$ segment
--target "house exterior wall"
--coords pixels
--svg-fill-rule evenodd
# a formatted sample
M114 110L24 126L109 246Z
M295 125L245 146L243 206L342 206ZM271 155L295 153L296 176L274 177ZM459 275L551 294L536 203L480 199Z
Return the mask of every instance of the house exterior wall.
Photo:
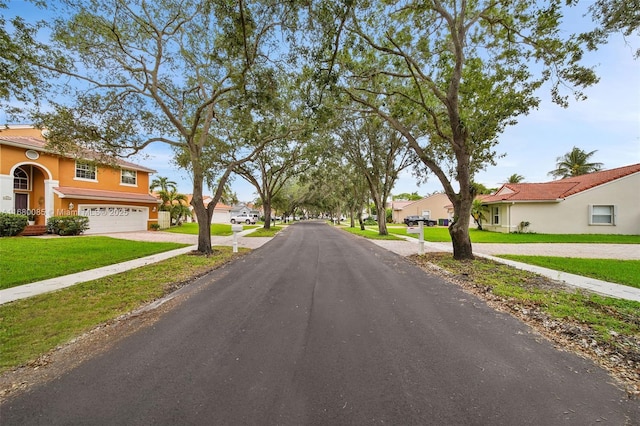
M450 215L446 206L451 203L446 194L438 193L421 199L405 206L394 215L394 222L398 223L402 223L407 216L412 215L423 215L423 212L429 212L429 218L434 220L443 219L451 219Z
M500 232L513 232L518 231L518 226L522 221L530 222L527 232L558 234L611 234L640 235L640 172L595 187L570 196L560 202L522 202L494 205L488 207L499 206L501 215L501 223L497 225L491 225L491 212L489 212L489 224L484 225L484 229ZM590 205L615 206L615 224L590 224Z

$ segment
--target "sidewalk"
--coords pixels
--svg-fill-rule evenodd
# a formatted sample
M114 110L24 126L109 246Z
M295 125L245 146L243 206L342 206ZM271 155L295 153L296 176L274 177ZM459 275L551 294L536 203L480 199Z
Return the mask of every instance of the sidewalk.
M520 269L536 273L554 280L560 281L572 287L585 289L601 295L640 302L640 289L567 273L496 257L491 254L520 254L523 249L522 244L486 244L473 244L474 255L482 257ZM545 250L545 244L536 244L535 253L528 252L528 254L541 255L544 251L546 255L566 257L605 257L599 247L609 245L585 244L564 244L561 252L557 246L552 250ZM403 256L407 256L418 253L419 244L416 238L406 237L404 241L382 240L370 240L380 246ZM424 242L424 252L452 252L451 244ZM634 245L626 245L626 255L622 255L622 258L636 259L640 253ZM608 257L616 258L610 252ZM590 247L590 253L584 253ZM574 246L582 246L579 250Z

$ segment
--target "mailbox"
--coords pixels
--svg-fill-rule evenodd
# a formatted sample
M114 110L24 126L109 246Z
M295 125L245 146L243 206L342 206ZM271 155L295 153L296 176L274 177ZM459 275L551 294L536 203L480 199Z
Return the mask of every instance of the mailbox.
M407 233L410 234L420 234L421 232L421 228L419 227L408 227L407 229Z
M232 224L231 228L234 233L243 231L243 225L239 224Z

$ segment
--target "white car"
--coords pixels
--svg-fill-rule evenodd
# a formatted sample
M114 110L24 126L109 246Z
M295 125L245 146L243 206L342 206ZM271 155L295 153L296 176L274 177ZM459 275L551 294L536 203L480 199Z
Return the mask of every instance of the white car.
M238 214L240 215L233 216L231 217L230 222L233 224L239 223L254 224L256 223L256 219L255 216L246 214Z

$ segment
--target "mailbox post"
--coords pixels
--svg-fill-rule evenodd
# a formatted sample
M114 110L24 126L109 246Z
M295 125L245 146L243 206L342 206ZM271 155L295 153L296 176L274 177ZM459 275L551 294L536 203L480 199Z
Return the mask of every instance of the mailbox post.
M243 229L243 225L237 224L232 224L233 240L233 253L237 253L238 251L238 233L242 231Z
M419 222L418 220L418 227L408 227L407 229L407 233L410 234L418 234L418 239L419 245L418 254L420 255L424 254L424 221L420 220Z

